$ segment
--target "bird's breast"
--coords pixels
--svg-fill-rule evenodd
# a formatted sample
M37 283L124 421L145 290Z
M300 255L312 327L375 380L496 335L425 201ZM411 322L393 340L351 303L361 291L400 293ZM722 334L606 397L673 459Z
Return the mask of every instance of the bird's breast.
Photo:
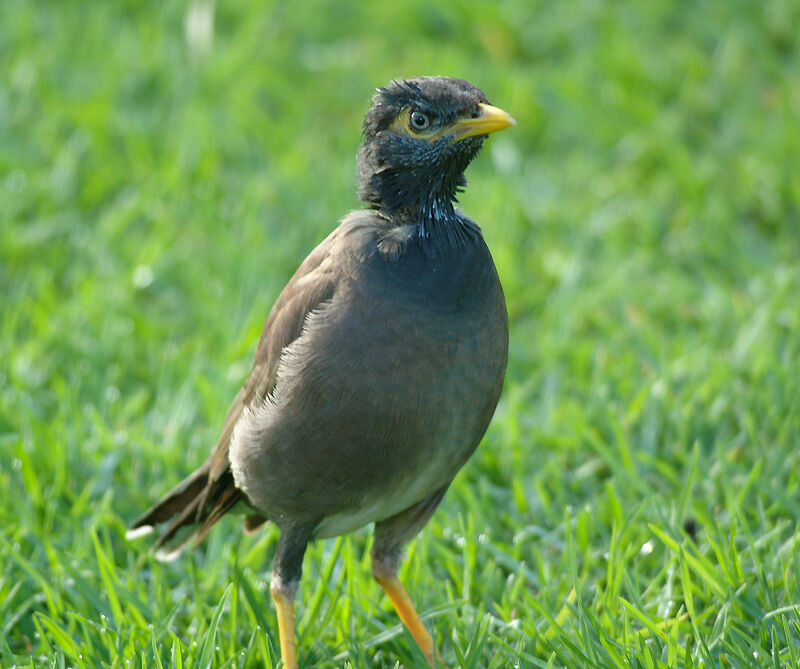
M318 536L344 533L368 522L394 515L448 483L476 447L487 426L499 397L506 365L508 340L505 300L490 256L482 241L464 257L431 260L414 250L391 262L375 255L352 268L350 275L337 286L335 297L309 316L302 336L289 346L282 357L276 388L260 419L256 445L247 450L248 466L234 466L253 480L241 483L253 503L273 518L319 515L321 521Z

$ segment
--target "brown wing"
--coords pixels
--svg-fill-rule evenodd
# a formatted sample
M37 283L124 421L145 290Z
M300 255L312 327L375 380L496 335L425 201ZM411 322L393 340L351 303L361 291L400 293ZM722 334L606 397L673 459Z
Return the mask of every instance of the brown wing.
M193 538L195 546L222 516L245 497L235 485L229 463L228 451L233 430L243 411L255 401L263 400L274 389L282 350L300 335L307 315L324 302L332 298L335 288L335 278L329 258L339 232L338 227L305 259L275 302L262 331L251 372L228 411L217 446L203 465L180 483L132 524L131 531L173 519L170 525L156 541L156 546L164 545L174 539L179 530L186 526L201 526L175 549L178 553ZM257 518L251 517L248 522L251 526L257 523Z

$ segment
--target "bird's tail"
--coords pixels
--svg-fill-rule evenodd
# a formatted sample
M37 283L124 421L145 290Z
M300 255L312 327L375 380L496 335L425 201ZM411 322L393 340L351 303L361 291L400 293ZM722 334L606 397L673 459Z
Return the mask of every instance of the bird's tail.
M215 478L210 477L211 465L210 459L170 491L136 520L126 534L127 538L132 539L153 532L156 525L171 521L155 542L156 556L162 560L173 560L190 544L195 547L219 519L244 499L244 494L234 484L232 473L229 468Z

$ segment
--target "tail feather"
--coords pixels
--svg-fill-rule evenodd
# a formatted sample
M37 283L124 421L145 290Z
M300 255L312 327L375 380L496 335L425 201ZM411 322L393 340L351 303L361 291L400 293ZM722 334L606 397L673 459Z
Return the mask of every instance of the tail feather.
M209 471L208 462L203 465L167 493L157 502L131 524L130 532L147 526L153 527L158 524L166 521L182 511L195 500L199 497L209 482L208 477Z
M195 498L175 517L166 529L159 536L154 543L154 548L159 548L163 546L168 545L181 529L185 527L190 527L196 524L196 513L199 503L199 498Z
M221 493L216 502L202 521L202 523L194 535L193 542L194 546L198 545L205 537L213 526L229 511L235 507L238 503L244 499L243 493L237 488L230 486Z
M171 521L167 527L154 542L154 548L158 548L156 555L160 560L173 560L188 545L196 546L222 517L241 501L245 500L244 494L235 486L232 474L229 469L216 479L210 477L210 463L207 462L169 492L135 521L126 535L130 539L140 536L159 523ZM188 537L185 530L189 530Z

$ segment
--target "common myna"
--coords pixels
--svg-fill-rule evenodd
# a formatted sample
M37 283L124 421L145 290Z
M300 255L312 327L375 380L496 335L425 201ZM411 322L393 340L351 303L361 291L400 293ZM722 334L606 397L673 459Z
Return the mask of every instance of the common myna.
M155 544L172 556L189 543L196 545L225 513L239 505L248 509L245 526L250 531L269 519L281 528L270 581L276 607L284 666L297 668L293 605L307 543L315 539L337 536L375 522L371 570L430 663L435 653L432 640L396 574L403 545L427 523L454 477L481 441L498 401L507 364L508 328L506 304L496 269L479 227L452 204L466 183L464 171L489 134L515 124L510 114L490 105L484 93L466 80L440 77L421 77L392 83L377 91L363 125L363 141L357 156L359 195L369 208L352 213L304 260L271 309L258 344L253 368L227 414L217 446L205 463L132 524L131 535L171 520ZM194 529L187 540L178 530Z

